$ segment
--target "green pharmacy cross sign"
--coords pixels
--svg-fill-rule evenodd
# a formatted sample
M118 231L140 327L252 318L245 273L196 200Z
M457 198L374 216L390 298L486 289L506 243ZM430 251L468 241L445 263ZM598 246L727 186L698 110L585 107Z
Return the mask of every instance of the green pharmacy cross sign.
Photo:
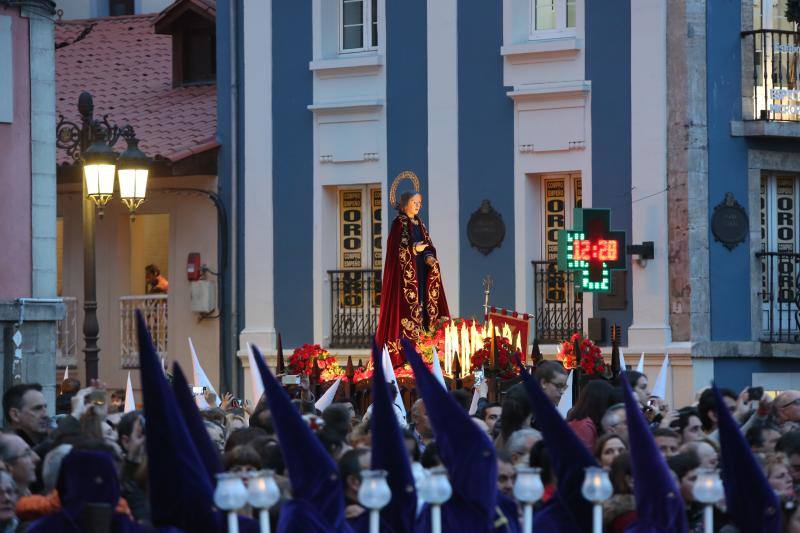
M576 290L586 292L611 292L611 270L626 270L625 239L625 231L610 231L610 211L606 209L589 209L575 208L574 213L574 228L570 230L558 230L558 268L562 271L576 271L575 282Z

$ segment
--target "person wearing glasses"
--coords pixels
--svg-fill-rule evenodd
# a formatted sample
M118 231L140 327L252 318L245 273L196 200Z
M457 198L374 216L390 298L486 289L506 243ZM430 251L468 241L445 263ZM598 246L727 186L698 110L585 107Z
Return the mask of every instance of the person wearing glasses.
M773 416L776 423L781 429L782 434L791 431L796 431L800 430L800 391L794 390L787 390L780 393L775 399L773 406Z
M36 468L40 460L37 454L22 438L15 434L7 433L0 433L0 460L6 464L11 475L17 487L18 496L25 496L31 494L30 486L37 480Z
M536 369L535 376L546 395L557 407L563 394L567 388L567 379L568 375L562 364L556 361L544 361L539 364Z

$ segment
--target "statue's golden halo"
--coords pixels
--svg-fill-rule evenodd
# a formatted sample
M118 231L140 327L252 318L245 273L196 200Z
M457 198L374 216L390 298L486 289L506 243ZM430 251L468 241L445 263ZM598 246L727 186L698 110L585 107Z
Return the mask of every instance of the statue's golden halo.
M420 184L419 179L415 173L410 171L404 171L396 176L391 186L389 198L391 206L398 208L398 202L396 196L397 189L401 181L408 180L412 183L415 193L420 193Z

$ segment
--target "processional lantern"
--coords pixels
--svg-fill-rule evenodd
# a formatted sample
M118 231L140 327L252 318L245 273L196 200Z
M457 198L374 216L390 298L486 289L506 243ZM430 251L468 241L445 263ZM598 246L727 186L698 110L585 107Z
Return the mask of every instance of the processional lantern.
M574 228L570 230L558 230L558 266L561 271L576 271L575 281L576 291L606 293L612 291L611 270L624 270L626 266L625 243L626 237L624 231L610 231L610 211L606 209L591 209L575 208L574 213Z

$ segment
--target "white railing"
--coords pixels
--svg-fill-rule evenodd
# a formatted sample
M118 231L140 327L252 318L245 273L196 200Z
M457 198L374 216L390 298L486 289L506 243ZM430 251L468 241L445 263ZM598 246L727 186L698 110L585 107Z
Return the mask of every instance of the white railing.
M167 325L168 311L168 294L156 294L152 295L120 296L120 336L121 344L120 348L122 368L139 368L139 355L135 316L135 310L140 310L143 315L146 325L152 337L156 349L161 359L166 360L168 352L168 329Z
M65 308L65 315L63 320L56 322L57 332L56 361L56 365L59 369L68 366L75 366L77 363L77 349L78 333L77 326L78 304L76 297L62 297Z

